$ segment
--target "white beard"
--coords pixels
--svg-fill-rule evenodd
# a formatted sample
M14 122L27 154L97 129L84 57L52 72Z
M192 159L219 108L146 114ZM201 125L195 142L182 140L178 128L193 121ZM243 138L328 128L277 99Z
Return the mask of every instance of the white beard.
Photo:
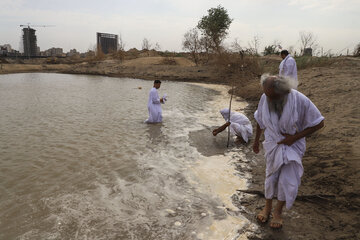
M283 110L284 107L287 101L287 95L282 98L282 99L268 101L270 100L267 97L269 109L270 112L275 112L278 116L280 118L282 114Z

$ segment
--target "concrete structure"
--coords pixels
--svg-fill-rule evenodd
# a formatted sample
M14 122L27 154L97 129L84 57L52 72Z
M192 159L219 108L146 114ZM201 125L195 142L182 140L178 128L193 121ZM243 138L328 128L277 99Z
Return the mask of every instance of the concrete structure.
M51 48L45 51L41 52L41 56L54 56L52 57L59 56L63 56L63 49L61 48Z
M7 47L1 46L0 47L0 56L6 56L8 52L6 48Z
M118 35L106 33L99 33L98 31L97 36L97 46L98 52L100 49L103 53L107 54L114 51L117 51L118 45Z
M29 27L22 29L23 33L23 42L24 52L24 56L31 57L37 56L37 38L35 34L36 30Z
M0 47L4 49L8 52L11 52L12 50L11 45L9 44L3 44L5 45L0 45Z
M7 56L12 50L11 45L9 44L3 44L5 45L0 45L0 56Z
M10 44L3 44L5 45L0 45L0 56L11 57L17 57L21 56L20 52L13 49L12 48Z
M80 55L79 51L78 53L76 49L72 49L65 55L69 57L74 56L80 56Z

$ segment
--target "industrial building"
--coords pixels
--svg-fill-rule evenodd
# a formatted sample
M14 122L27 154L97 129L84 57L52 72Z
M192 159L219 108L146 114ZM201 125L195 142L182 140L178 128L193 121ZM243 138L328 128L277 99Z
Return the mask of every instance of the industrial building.
M37 40L35 33L36 30L29 27L22 29L23 33L23 42L24 52L24 56L31 57L37 56L38 55Z
M102 51L103 53L107 54L114 51L117 51L118 45L118 35L106 33L99 33L98 31L97 36L97 49Z

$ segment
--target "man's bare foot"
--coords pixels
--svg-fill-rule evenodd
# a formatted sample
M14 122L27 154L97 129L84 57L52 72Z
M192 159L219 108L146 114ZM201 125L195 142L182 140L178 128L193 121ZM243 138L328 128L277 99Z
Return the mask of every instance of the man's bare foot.
M266 206L262 211L258 213L257 217L256 217L259 222L262 223L266 223L268 220L271 213L271 209L266 209Z
M274 212L273 215L273 217L270 223L270 227L274 229L281 229L283 225L283 220L281 216L281 214Z

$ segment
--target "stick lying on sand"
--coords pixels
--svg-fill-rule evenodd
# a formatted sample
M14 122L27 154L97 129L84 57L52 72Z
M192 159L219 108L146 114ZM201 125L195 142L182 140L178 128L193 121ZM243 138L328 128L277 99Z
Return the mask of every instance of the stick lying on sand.
M311 199L319 199L326 200L333 199L337 196L333 195L318 194L316 195L303 195L297 196L296 200L311 201ZM255 190L243 190L239 189L235 191L250 194L259 195L263 197L264 197L264 195L263 191Z

